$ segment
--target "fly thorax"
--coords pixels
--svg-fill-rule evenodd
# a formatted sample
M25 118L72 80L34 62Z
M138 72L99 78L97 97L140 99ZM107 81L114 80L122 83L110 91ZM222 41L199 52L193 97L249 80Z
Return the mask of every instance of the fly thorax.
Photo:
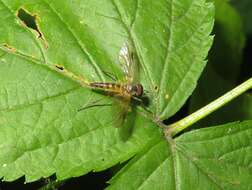
M129 84L125 85L125 90L128 92L126 93L132 94L132 85L127 85Z

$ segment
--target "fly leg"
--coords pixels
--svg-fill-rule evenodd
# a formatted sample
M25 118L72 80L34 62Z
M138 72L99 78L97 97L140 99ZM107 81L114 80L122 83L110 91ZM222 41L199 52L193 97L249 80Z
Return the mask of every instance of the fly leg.
M78 112L81 111L92 108L97 107L108 106L112 106L112 104L106 103L98 103L100 102L104 99L98 99L98 100L90 102L91 103L88 103L84 106L82 108L78 109Z
M143 99L141 99L137 97L133 96L132 99L140 106L147 112L153 114L153 112L148 109L147 110L147 106Z
M116 76L110 72L106 71L102 71L105 75L114 81L118 81L118 80L117 76Z
M143 103L143 100L135 96L132 96L132 99L136 101L138 103Z

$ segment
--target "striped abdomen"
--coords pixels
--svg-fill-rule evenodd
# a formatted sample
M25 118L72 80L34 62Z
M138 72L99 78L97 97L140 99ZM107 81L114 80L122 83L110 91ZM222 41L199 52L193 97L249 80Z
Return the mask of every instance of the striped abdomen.
M110 92L119 93L123 93L125 91L123 86L124 85L115 83L101 82L92 82L94 83L90 83L90 86L96 89L98 89Z
M96 89L98 89L109 92L117 93L123 96L130 96L141 97L143 94L143 86L140 84L131 85L129 84L111 83L101 82L92 82L94 83L90 83L90 86Z

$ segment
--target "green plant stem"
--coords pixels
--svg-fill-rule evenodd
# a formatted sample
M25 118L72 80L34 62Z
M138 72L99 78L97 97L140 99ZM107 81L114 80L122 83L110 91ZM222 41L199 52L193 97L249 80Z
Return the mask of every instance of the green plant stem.
M188 116L172 124L167 126L165 129L165 135L168 136L173 136L177 134L183 130L187 128L201 119L205 117L221 107L246 91L252 88L252 78L249 79L238 86L212 102Z

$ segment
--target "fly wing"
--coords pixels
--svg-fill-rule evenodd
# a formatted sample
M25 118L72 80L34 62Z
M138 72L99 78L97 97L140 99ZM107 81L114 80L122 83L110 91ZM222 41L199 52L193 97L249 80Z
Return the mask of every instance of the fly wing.
M124 97L116 97L114 106L113 107L113 111L115 111L113 119L113 125L117 128L122 139L122 140L126 141L131 135L135 120L136 113L135 112L134 105L131 105L130 98Z
M134 125L136 113L135 112L135 107L132 101L130 96L120 96L122 97L118 97L118 111L119 109L118 115L116 121L116 125L114 126L120 127L119 130L120 136L121 136L123 140L127 140L130 136L132 132ZM129 43L124 43L119 53L119 60L123 70L125 76L123 82L127 84L131 84L136 81L136 75L138 70L138 66L135 61L134 58L133 48L131 47Z
M125 97L116 96L114 102L113 111L115 111L114 116L114 125L116 128L120 128L123 127L125 120L130 109L130 99Z
M120 63L122 66L123 71L125 76L125 83L131 84L135 81L137 76L136 76L138 69L138 65L136 63L136 59L135 61L133 49L129 44L130 43L124 43L121 49L120 50L119 55L119 59Z
M123 127L119 128L119 133L122 140L124 141L128 140L128 139L132 134L135 124L136 116L136 109L135 105L132 105L130 110L128 110L128 111L124 118L123 123Z

